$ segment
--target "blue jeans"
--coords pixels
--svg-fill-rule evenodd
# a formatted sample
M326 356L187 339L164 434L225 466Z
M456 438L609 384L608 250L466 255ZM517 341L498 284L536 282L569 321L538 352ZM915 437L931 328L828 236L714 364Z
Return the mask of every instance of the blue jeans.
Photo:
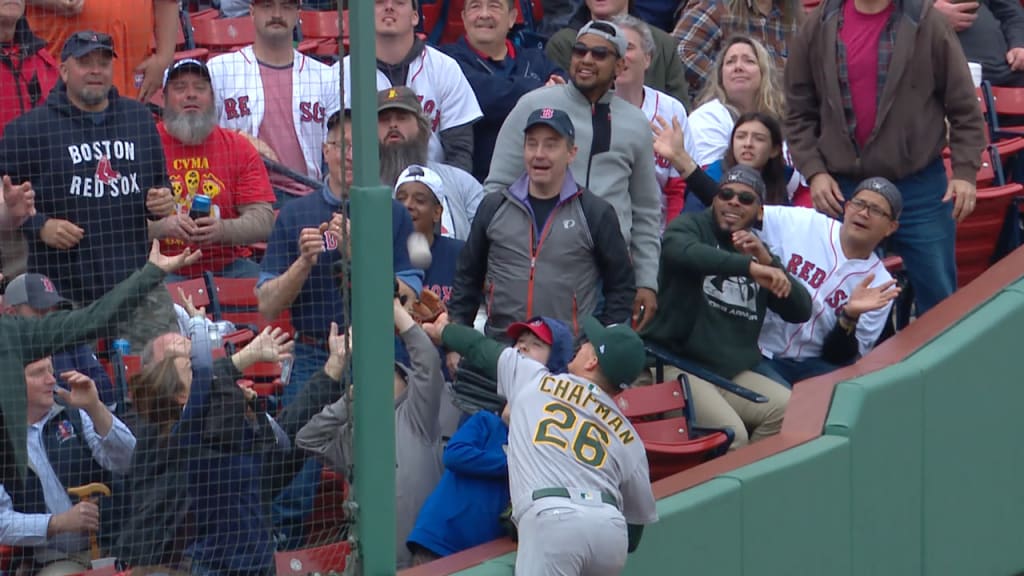
M260 273L260 267L258 263L246 258L238 258L230 263L221 270L215 273L215 276L226 278L258 278ZM191 278L175 274L168 274L164 281L168 283L173 283L185 281Z
M294 549L303 545L305 534L305 519L312 512L314 499L318 490L322 465L314 458L310 458L287 486L275 497L272 508L272 517L274 526L283 538L278 544L279 549ZM287 406L301 390L307 381L325 365L329 354L323 349L296 342L294 351L295 357L289 382L285 388L282 400L283 405Z
M800 360L783 358L764 359L759 367L754 370L789 387L798 382L837 370L842 366L833 364L819 357ZM780 381L776 376L782 377Z
M941 201L946 191L948 181L942 160L938 159L919 172L894 182L902 195L904 205L897 230L889 239L888 249L902 257L907 276L914 291L917 316L921 315L953 293L957 286L955 250L956 223L952 216L953 202L945 203ZM846 199L852 198L858 181L838 176L837 181Z

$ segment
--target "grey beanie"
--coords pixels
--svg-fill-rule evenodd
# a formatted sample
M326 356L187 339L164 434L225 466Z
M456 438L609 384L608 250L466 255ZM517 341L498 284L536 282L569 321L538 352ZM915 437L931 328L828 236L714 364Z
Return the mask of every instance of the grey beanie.
M887 201L890 207L892 219L897 220L900 216L903 205L902 196L898 188L889 180L883 177L872 177L864 180L858 184L854 193L864 190L872 191L884 197Z

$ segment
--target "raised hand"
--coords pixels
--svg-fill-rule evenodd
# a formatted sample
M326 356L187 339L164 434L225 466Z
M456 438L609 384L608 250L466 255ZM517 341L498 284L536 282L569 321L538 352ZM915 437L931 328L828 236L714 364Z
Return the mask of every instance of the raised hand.
M163 217L173 214L176 210L176 203L171 190L165 187L151 188L147 191L146 202L146 208L152 214Z
M100 403L98 392L94 381L87 376L77 371L69 371L61 373L61 378L69 384L71 388L70 391L59 386L55 388L56 393L64 403L68 407L86 410L94 407Z
M185 266L193 264L199 260L202 254L200 250L193 252L190 248L186 248L182 253L174 256L167 256L161 253L159 241L153 240L149 257L149 262L156 266L166 273L172 273Z
M281 328L268 326L263 329L244 349L251 353L253 362L280 362L290 356L294 348L294 342L289 334Z
M34 202L35 193L30 182L27 181L17 185L13 184L9 176L4 175L2 179L2 184L3 200L6 206L9 218L13 224L19 224L36 213Z
M324 244L322 232L316 228L303 228L300 233L299 242L299 248L300 258L311 266L317 264L319 256L324 250Z
M760 239L754 234L748 230L740 230L732 233L732 239L735 249L741 253L751 256L757 259L759 263L766 264L770 264L772 260L771 254Z
M875 274L869 274L856 286L844 307L845 314L854 319L865 313L883 308L900 294L901 288L896 285L896 280L890 280L873 288L871 284L875 278Z
M442 336L444 328L449 324L449 318L447 312L445 312L440 314L434 322L421 324L423 329L435 345L441 345L442 341ZM457 359L455 363L457 364Z
M197 309L194 305L193 300L191 295L186 295L180 286L177 290L183 307L190 318L205 318L206 314L205 307L201 307Z

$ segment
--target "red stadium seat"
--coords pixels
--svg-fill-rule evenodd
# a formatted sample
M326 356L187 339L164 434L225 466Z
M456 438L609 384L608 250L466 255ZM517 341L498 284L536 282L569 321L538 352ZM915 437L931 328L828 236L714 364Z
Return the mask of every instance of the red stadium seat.
M979 187L986 187L994 185L1001 185L1005 183L1001 168L1001 164L993 162L993 158L991 151L996 148L991 145L982 152L982 165L976 175L976 185ZM951 158L944 156L943 159L948 179L953 177ZM998 152L995 157L998 161Z
M327 574L331 573L340 574L344 571L347 558L350 552L350 546L348 542L338 542L315 548L288 551L275 553L275 559L276 575L281 576L305 576L309 574Z
M307 542L312 545L322 542L336 540L339 527L344 526L346 517L344 503L348 494L348 485L343 476L336 473L326 467L322 469L320 487L314 501L313 511L307 522L308 530Z
M300 14L300 25L303 41L299 44L298 50L303 53L315 57L325 59L337 58L339 51L338 41L341 40L347 52L349 40L348 10L343 10L342 15L343 21L342 28L339 28L338 12L333 11L302 10Z
M253 43L255 35L253 20L247 16L237 18L221 18L215 19L203 18L192 21L192 30L193 38L197 48L204 48L209 50L211 56L222 53L232 52Z
M213 312L210 308L211 301L209 291L205 279L201 278L198 278L185 281L167 284L167 288L173 301L180 306L184 307L184 301L179 293L179 289L187 297L191 297L193 306L197 309L203 307L207 308L207 312Z
M1016 117L1017 122L1024 122L1024 88L1002 87L991 86L990 91L993 109L996 115L1006 117ZM1001 127L997 129L1001 133L1006 133L1010 135L1020 135L1024 136L1024 126Z
M249 327L257 332L268 326L280 327L290 334L294 334L295 330L290 321L290 313L287 309L277 318L272 321L266 321L258 311L258 299L255 292L257 279L236 279L216 277L211 274L206 273L206 285L213 296L211 305L213 318L218 321L224 320L232 322L239 329Z
M627 389L617 396L616 401L625 416L630 420L644 444L648 458L651 480L657 480L690 468L724 453L731 443L731 436L722 431L699 430L690 426L687 416L687 402L683 383L679 380Z
M984 272L992 263L996 253L1001 235L1008 218L1018 219L1016 211L1012 209L1014 199L1020 196L1024 187L1020 184L1015 183L1003 186L978 190L976 207L972 214L957 226L956 237L956 257L958 273L958 286L963 287Z

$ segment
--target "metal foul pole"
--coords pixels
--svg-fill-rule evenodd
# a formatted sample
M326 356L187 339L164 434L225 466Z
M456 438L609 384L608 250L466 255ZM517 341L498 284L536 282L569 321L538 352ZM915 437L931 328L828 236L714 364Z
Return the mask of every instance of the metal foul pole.
M362 572L366 576L395 575L395 525L395 443L393 381L394 367L393 292L394 278L393 263L391 191L380 183L376 104L376 75L374 2L367 0L349 1L352 122L353 136L354 185L351 190L352 274L353 381L356 386L354 409L355 489L358 503L356 526Z

